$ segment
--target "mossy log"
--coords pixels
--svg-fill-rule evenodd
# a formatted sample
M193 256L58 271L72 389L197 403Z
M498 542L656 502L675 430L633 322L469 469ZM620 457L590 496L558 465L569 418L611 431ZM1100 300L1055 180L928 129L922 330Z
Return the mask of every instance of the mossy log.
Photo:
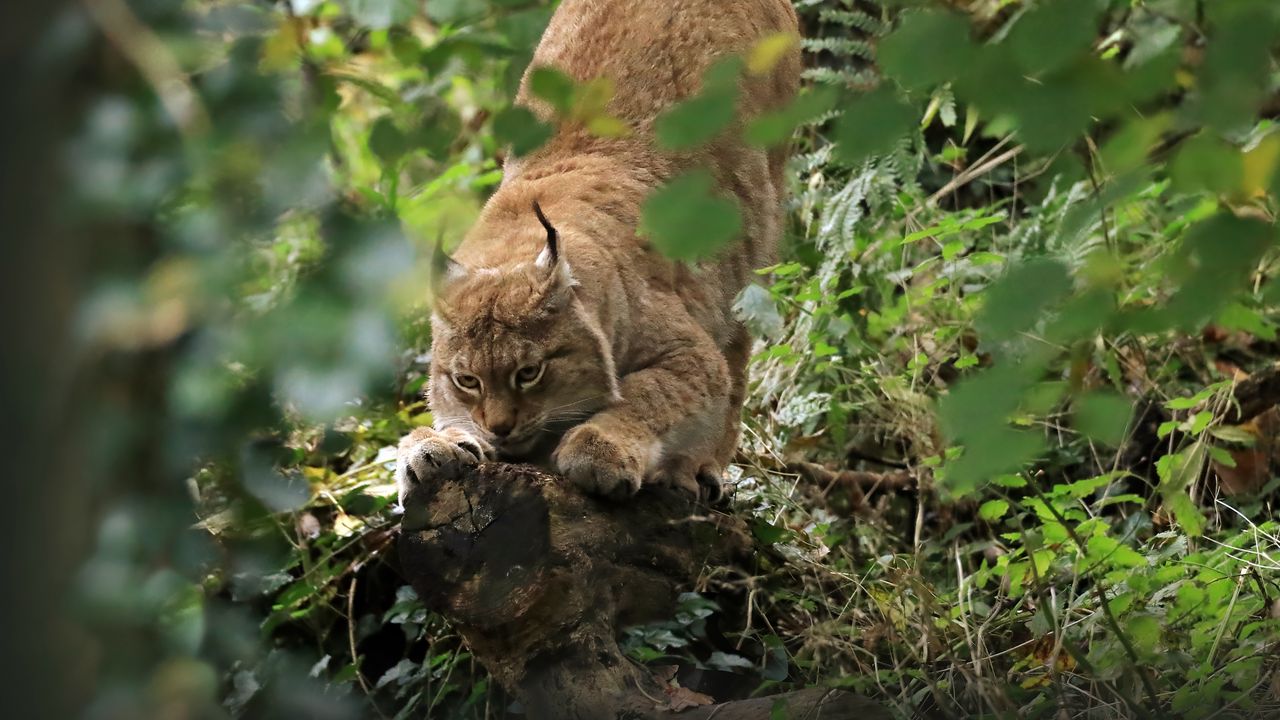
M478 466L446 466L435 480L418 487L406 498L399 552L403 571L426 604L452 621L491 676L520 701L530 719L672 718L671 708L682 706L667 683L625 656L615 641L622 627L671 617L679 593L692 587L703 567L716 564L746 564L753 549L750 534L739 519L699 506L678 490L648 486L629 502L617 503L586 497L559 478L526 466L491 463ZM789 695L704 706L677 714L680 718L766 719L779 698L804 718L887 718L875 704L847 693L808 689Z

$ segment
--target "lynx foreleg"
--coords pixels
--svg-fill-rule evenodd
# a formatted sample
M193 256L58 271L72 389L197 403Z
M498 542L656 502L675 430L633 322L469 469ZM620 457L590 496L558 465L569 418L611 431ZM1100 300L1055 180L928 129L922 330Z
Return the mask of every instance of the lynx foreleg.
M553 456L559 471L587 492L618 498L631 497L646 480L656 479L663 468L663 459L686 449L707 455L709 462L722 427L730 384L725 359L708 338L680 344L644 368L625 375L620 382L621 401L566 433ZM689 478L668 478L669 483L684 486Z

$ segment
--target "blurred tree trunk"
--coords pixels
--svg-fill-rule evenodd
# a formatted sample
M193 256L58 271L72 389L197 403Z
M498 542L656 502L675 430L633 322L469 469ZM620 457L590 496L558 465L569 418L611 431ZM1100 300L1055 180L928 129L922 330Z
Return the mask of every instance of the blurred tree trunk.
M62 718L72 716L83 693L69 692L66 686L84 666L87 645L70 627L63 615L67 586L86 541L89 525L85 470L77 427L68 416L68 379L75 371L68 357L68 338L82 277L78 265L86 239L58 220L62 181L58 151L73 122L85 88L75 83L79 63L57 57L50 47L51 28L68 18L66 0L41 2L9 2L0 7L0 59L6 71L5 100L0 117L0 236L0 265L7 275L0 284L0 336L5 346L0 363L0 397L4 397L3 434L7 441L5 502L9 510L2 526L4 594L0 607L6 649L0 674L4 679L4 707L15 717Z
M29 718L77 717L98 687L102 668L132 668L120 658L153 655L158 645L132 625L118 636L93 635L71 613L76 575L90 549L106 499L132 493L162 501L182 492L182 485L167 490L158 463L162 433L153 431L163 422L164 350L108 355L89 349L83 341L82 300L104 271L103 259L114 260L113 271L144 269L155 253L149 219L128 220L108 214L73 217L67 145L82 129L86 108L104 96L132 96L140 90L135 73L100 36L80 4L63 0L9 2L0 7L0 56L8 79L0 122L0 235L0 265L6 273L0 297L5 308L0 325L5 349L0 362L0 397L4 397L8 516L3 523L3 597L5 706L11 716Z

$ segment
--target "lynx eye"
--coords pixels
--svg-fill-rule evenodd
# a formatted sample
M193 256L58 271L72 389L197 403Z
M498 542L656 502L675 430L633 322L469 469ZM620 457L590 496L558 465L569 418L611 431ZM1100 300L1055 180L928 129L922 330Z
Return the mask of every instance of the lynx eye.
M512 378L514 386L522 389L530 387L536 384L542 378L545 368L545 363L540 363L536 365L530 365L522 367L515 372Z
M463 373L455 373L450 376L452 381L457 387L465 392L473 393L479 390L481 386L481 381L475 376Z

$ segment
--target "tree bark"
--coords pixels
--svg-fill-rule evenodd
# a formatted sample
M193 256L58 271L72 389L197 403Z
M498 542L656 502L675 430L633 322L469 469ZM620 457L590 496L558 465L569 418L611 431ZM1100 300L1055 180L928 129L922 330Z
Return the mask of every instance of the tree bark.
M445 466L437 479L416 488L406 500L399 551L403 572L428 606L451 620L490 675L521 702L529 718L588 719L670 717L673 687L625 656L615 639L623 627L671 617L678 593L691 588L704 565L725 563L746 564L753 549L750 534L741 520L694 503L682 491L647 486L631 501L616 503L583 496L562 479L529 467L492 463L478 466ZM775 702L787 703L789 717L853 718L868 720L888 716L864 699L842 692L807 690L788 695L701 707L678 716L689 718L715 718L750 720L769 718Z

